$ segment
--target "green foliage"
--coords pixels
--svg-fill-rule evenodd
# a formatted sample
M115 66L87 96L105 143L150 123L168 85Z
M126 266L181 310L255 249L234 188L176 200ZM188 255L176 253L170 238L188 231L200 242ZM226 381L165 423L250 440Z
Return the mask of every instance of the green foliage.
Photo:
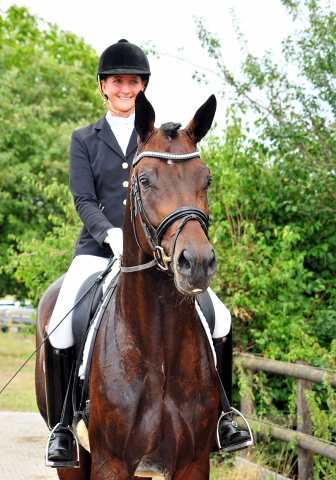
M81 39L69 32L62 32L57 26L47 23L32 15L23 7L12 6L0 15L0 168L0 232L2 240L0 250L0 265L7 265L8 247L16 248L13 238L21 238L23 242L37 238L42 239L53 226L48 219L50 214L57 214L63 217L63 213L53 198L47 198L45 191L37 188L35 183L26 180L38 180L40 172L45 175L40 181L47 185L54 181L66 184L68 176L68 154L71 132L76 128L95 120L102 112L101 101L96 91L95 76L98 58L94 50ZM25 295L24 284L15 282L9 275L2 274L0 278L0 296L8 293Z
M211 167L213 182L210 190L211 220L211 235L218 261L218 272L213 282L213 288L226 302L234 316L235 335L238 349L245 351L251 349L268 357L286 360L289 353L296 347L298 342L294 334L293 326L299 326L309 335L318 335L322 345L327 345L336 334L335 323L336 308L335 297L336 290L334 269L336 250L336 239L332 215L325 222L314 209L306 210L300 207L304 202L305 192L292 188L282 161L281 153L276 155L255 139L247 139L243 132L240 119L233 113L226 125L223 141L211 137L203 153L203 159ZM326 237L321 245L321 236Z
M260 59L250 54L236 18L234 22L245 55L240 72L233 73L225 63L219 38L208 31L203 19L196 20L198 38L214 62L214 69L223 83L222 95L231 95L232 101L223 138L211 137L204 147L203 158L212 170L213 182L210 192L211 220L211 235L218 261L218 272L213 282L213 289L225 302L233 314L234 341L237 350L248 351L271 358L287 361L305 360L314 365L327 369L329 377L335 369L336 308L336 235L335 222L336 204L335 69L336 13L321 1L281 1L291 16L301 19L303 27L283 42L283 60L281 64L275 63L271 53L267 53ZM291 418L295 413L295 380L262 373L255 375L254 393L257 414L278 415L285 410ZM314 424L314 435L335 442L335 418L324 410L335 412L335 393L328 383L324 386L315 385L313 391L307 395ZM331 478L334 472L328 460L315 456L316 477ZM204 78L195 71L195 78L201 82ZM255 120L248 125L246 118Z
M211 286L233 313L234 342L237 350L248 351L271 358L287 361L305 360L316 366L333 369L334 365L329 359L335 359L335 352L326 353L336 335L335 324L336 307L335 296L335 234L333 214L321 216L319 212L305 204L306 191L291 186L281 152L272 151L264 142L248 137L236 110L228 111L227 124L223 138L211 137L203 148L202 157L211 169L213 180L209 193L211 216L210 236L215 248L218 262L218 271ZM257 416L270 415L274 419L279 419L285 413L290 426L295 416L296 383L294 379L274 376L261 372L254 377L254 392L247 392L243 377L238 374L243 395L254 395ZM316 425L322 425L326 415L323 410L330 409L329 404L335 406L335 397L331 388L316 386L310 404L315 416ZM329 471L331 463L316 456L316 467L318 471ZM335 436L334 420L325 423L325 440ZM237 389L234 401L239 402Z
M61 275L66 272L72 260L73 252L73 248L78 235L81 223L74 207L68 186L64 185L60 185L54 180L52 184L46 187L40 182L35 182L29 181L33 186L36 191L42 192L46 199L58 206L63 215L49 215L48 220L53 227L52 231L48 232L45 237L41 238L37 237L28 240L19 237L11 236L15 243L15 249L12 245L9 250L10 260L5 269L9 273L15 270L15 276L28 288L28 296L36 307L42 295L48 286ZM44 176L40 174L40 178L44 181Z

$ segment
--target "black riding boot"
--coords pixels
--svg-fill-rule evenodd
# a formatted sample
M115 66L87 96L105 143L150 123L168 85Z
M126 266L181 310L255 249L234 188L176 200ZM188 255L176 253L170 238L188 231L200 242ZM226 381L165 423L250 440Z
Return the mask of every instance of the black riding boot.
M212 338L217 358L217 370L219 377L218 381L221 407L219 411L219 418L217 430L217 443L213 448L213 452L237 451L253 444L253 440L247 431L236 431L237 423L232 420L229 414L231 412L232 396L232 328L225 338ZM214 307L208 290L196 296L197 301L210 329L211 335L213 335L216 320Z
M65 349L58 349L52 346L48 338L44 344L45 387L48 423L50 429L54 429L55 426L59 424L50 437L46 462L61 462L63 468L67 466L69 461L69 467L73 467L73 436L68 426L70 422L71 395L69 391L71 382L71 372L73 357L73 347ZM65 417L68 422L63 422Z
M246 448L253 443L253 440L247 431L237 431L238 424L232 420L228 412L231 410L232 398L232 331L231 329L228 335L222 339L213 339L217 360L217 369L219 377L219 391L221 400L221 404L226 403L226 413L220 413L217 431L217 444L212 451L232 452ZM222 386L225 392L223 394Z

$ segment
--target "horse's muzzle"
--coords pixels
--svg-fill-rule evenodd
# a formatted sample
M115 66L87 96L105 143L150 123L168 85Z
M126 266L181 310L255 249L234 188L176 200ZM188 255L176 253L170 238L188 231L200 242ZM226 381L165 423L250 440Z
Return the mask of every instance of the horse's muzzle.
M178 290L185 295L196 295L206 290L209 286L212 276L216 273L217 265L216 256L214 250L208 241L201 246L193 242L193 243L184 244L180 251L176 251L176 258L174 267L175 277L175 283Z

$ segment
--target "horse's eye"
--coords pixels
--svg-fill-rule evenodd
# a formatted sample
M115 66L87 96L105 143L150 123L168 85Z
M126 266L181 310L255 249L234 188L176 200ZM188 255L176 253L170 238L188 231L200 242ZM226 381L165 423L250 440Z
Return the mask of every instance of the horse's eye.
M150 184L148 178L145 176L143 176L139 178L140 183L143 188L148 188Z
M212 182L212 178L213 177L209 176L208 175L207 180L206 188L209 188Z

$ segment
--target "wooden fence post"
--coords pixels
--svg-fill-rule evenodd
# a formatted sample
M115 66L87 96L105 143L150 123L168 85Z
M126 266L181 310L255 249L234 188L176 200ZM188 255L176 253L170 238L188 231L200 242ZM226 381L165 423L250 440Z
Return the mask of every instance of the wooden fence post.
M297 431L304 434L312 435L312 422L307 402L305 396L305 391L312 391L312 382L307 380L299 379L297 381ZM298 466L299 480L314 480L314 471L313 452L299 447L298 450ZM308 365L307 362L299 361L295 363L304 365Z
M241 395L241 411L245 417L245 415L252 416L254 411L253 387L253 379L254 371L242 369L242 378L243 384L247 385L249 390L246 395ZM252 462L255 460L254 449L253 445L248 447L248 448L241 451L242 457L247 459Z
M8 316L8 334L10 339L12 339L12 313L9 313Z

